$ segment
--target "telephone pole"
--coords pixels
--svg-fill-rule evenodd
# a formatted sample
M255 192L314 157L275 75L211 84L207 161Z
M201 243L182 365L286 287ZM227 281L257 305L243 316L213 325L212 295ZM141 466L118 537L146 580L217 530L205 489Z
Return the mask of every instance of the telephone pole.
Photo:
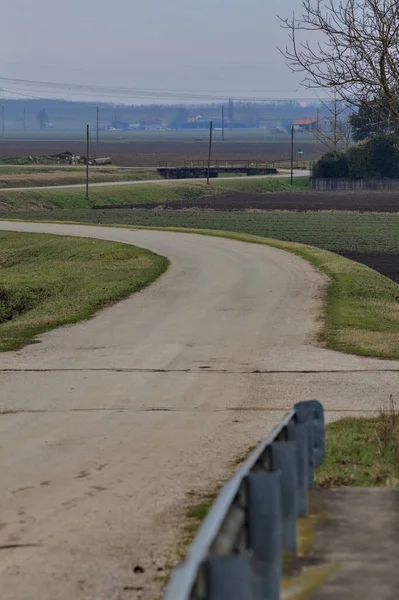
M96 147L97 157L98 159L99 145L99 106L97 106L96 113Z
M229 101L228 113L229 123L229 130L231 131L233 130L234 114L234 106L233 99L230 98Z
M86 132L86 199L89 199L89 161L90 141L90 134L89 125L87 125Z
M212 137L213 127L213 123L214 122L210 121L210 128L209 147L208 161L207 176L207 184L211 183L210 182L210 167L211 163L212 143Z
M225 141L225 122L224 109L224 105L222 105L222 141Z
M294 182L294 125L292 125L291 132L291 171L290 180L292 186Z

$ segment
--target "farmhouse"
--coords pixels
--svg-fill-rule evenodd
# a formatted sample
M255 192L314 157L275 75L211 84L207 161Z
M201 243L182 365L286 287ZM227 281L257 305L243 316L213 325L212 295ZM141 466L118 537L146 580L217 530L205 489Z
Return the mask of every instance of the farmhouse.
M309 117L304 119L295 121L292 124L294 128L295 131L300 132L310 132L315 130L317 126L318 120L317 118L311 118Z

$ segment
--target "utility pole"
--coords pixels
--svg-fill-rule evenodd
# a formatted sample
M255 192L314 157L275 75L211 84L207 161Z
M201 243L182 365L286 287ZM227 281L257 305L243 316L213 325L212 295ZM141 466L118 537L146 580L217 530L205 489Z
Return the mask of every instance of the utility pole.
M86 199L89 199L89 161L90 141L90 134L89 125L87 125L86 134Z
M99 145L99 106L97 106L96 113L96 149L97 157L98 159Z
M230 98L229 101L228 113L229 123L229 130L231 131L233 130L234 112L234 106L233 99Z
M210 121L210 128L209 147L208 161L207 176L207 184L211 183L210 182L210 167L211 163L212 143L212 137L213 127L213 123L214 122Z
M291 185L293 185L294 179L294 125L292 125L291 132L291 178L290 176Z
M317 145L317 149L318 151L319 139L319 116L320 110L321 109L317 108L317 114L316 131Z
M225 122L224 109L224 105L222 105L222 141L225 141Z
M5 109L4 105L2 105L1 110L1 137L4 138L5 132Z

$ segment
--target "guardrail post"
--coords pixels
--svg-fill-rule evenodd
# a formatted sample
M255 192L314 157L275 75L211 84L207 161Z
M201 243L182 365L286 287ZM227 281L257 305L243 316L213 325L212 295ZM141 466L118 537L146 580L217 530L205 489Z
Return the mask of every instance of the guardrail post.
M252 562L255 579L256 598L266 598L270 600L279 600L281 573L282 527L281 496L281 474L278 470L271 472L260 472L250 473L247 478L248 492L248 537L249 547L253 554Z
M250 556L242 556L212 557L207 560L206 567L207 588L206 595L206 600L258 600L253 592L253 576Z
M297 469L298 510L298 516L307 516L308 512L308 498L309 476L309 440L308 423L307 421L303 423L293 422L287 425L288 435L288 440L296 443Z
M298 505L297 482L298 481L297 468L296 443L289 441L279 441L271 444L271 460L272 470L281 470L281 493L282 515L282 537L284 549L290 552L296 553L297 549L297 527Z
M297 415L297 419L298 423L308 423L308 485L309 489L313 488L314 482L314 470L323 463L325 454L325 435L324 412L322 404L316 400L309 400L293 405Z

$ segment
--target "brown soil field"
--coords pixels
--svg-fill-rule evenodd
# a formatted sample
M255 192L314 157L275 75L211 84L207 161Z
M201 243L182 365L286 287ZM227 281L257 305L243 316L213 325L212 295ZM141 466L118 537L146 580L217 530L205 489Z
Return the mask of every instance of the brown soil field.
M367 212L388 212L393 213L399 211L399 190L397 191L321 192L306 191L295 193L287 193L283 192L262 194L233 192L193 199L185 199L174 201L162 201L162 197L157 203L136 204L115 206L115 205L97 207L102 209L129 208L136 208L153 209L162 206L166 209L174 210L189 209L200 209L224 211L259 210L281 210L305 212L312 211L344 211Z
M99 156L110 156L115 164L121 166L158 166L159 161L168 162L190 160L206 160L208 155L208 142L205 135L203 141L183 140L144 140L136 141L126 140L101 142L99 149ZM212 154L214 160L237 160L241 159L250 160L276 161L287 160L290 153L290 143L278 141L252 142L231 140L223 142L219 141L214 141ZM86 155L85 141L65 140L2 140L0 152L0 157L28 156L33 155L50 155L68 151L78 155ZM313 160L321 153L317 148L317 144L312 141L307 143L303 160Z
M366 265L384 275L399 284L399 258L398 253L380 252L352 252L348 251L344 252L342 250L339 254L349 259Z

